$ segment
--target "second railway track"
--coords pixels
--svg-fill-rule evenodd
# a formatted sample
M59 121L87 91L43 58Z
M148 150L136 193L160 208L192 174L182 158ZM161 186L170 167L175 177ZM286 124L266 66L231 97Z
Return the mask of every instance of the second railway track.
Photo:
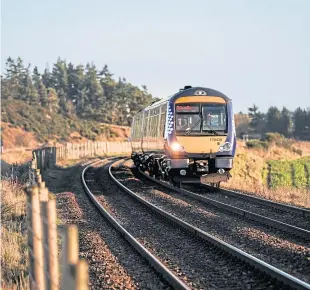
M88 183L84 182L89 192L98 203L104 205L107 211L134 236L138 239L140 243L160 259L175 276L180 278L189 288L212 289L280 289L284 285L299 289L310 289L309 284L295 278L225 243L169 214L161 209L142 200L131 191L119 183L110 171L106 167L103 171L99 171L101 175L96 179ZM126 192L113 189L113 182L117 183ZM88 170L96 170L89 167L84 173ZM101 188L97 189L99 181ZM92 194L92 188L97 194ZM277 280L276 284L272 279Z

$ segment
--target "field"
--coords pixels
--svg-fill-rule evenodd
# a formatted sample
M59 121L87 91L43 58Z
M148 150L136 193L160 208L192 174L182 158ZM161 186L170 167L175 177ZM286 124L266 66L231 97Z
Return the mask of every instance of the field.
M283 146L275 144L270 144L264 148L260 146L248 148L243 142L238 142L238 146L234 163L234 167L231 173L233 177L228 182L223 184L224 187L255 193L266 198L297 205L310 207L310 179L309 175L310 169L310 142L294 142L287 146Z
M306 188L310 184L309 175L309 171L310 158L306 157L308 158L303 158L291 161L275 161L273 160L268 162L270 170L269 175L269 183L267 179L267 185L268 183L270 188L275 189L281 187L287 187Z
M296 142L284 147L277 144L269 144L262 146L255 146L250 148L242 142L238 141L238 145L232 173L233 176L228 183L223 183L224 187L246 191L265 198L296 205L310 207L310 192L309 188L310 180L309 174L310 170L310 144L306 142ZM26 206L26 197L21 183L13 182L7 177L2 178L2 199L1 208L2 226L1 230L2 240L2 251L1 255L2 271L2 283L3 289L13 289L17 285L20 287L16 289L27 289L27 267L26 269L27 253L26 226L25 216ZM9 149L1 156L2 170L2 174L6 174L10 177L10 165L15 162L22 163L28 161L31 157L31 150L23 147L18 148ZM78 160L64 160L58 165L62 167L69 167L74 165Z

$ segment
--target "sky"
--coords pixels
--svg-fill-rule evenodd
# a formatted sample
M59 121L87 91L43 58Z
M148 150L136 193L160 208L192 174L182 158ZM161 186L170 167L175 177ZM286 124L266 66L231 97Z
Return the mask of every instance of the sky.
M186 0L161 0L153 1L131 0L108 1L104 0L2 0L1 15L1 72L5 72L5 61L9 56L13 58L22 57L26 63L37 65L42 72L49 63L50 69L59 56L76 65L92 62L100 69L106 64L115 77L124 77L134 85L146 85L150 93L155 97L164 97L173 94L186 85L203 86L221 91L232 99L235 112L244 111L255 103L261 111L265 111L271 106L286 107L292 110L299 106L306 108L310 106L310 0Z

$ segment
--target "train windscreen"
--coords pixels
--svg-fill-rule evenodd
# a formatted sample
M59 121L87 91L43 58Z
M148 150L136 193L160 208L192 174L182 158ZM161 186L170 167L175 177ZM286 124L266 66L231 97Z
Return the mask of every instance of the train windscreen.
M205 131L213 130L218 131L226 131L227 127L226 106L227 105L217 104L208 105L210 104L206 105L202 105L202 115L203 119L202 130Z
M193 134L204 135L210 133L214 134L214 131L227 132L227 122L226 105L222 104L211 104L180 104L176 105L175 124L176 132L182 135L185 134L189 129Z

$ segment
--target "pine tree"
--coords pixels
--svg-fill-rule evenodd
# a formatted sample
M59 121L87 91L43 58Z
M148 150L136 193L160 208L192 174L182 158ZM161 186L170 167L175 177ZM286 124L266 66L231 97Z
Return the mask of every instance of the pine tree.
M59 106L59 102L57 94L54 88L48 88L48 96L47 94L48 100L48 107L50 112L56 112L58 110Z
M45 86L42 81L41 79L37 85L37 89L39 98L39 101L42 107L48 107L49 102L48 101L48 95L47 90Z
M258 108L254 103L253 107L248 108L250 120L249 128L251 133L261 134L262 135L265 131L266 123L265 118L265 114L259 112Z
M291 133L292 127L292 123L291 112L286 108L284 106L281 112L281 120L279 133L283 134L285 137L289 137Z
M310 124L309 113L305 110L304 110L299 107L294 111L293 119L294 117L294 134L295 138L303 140L309 140L310 138L309 134L310 134L309 130Z
M4 93L7 97L8 98L18 99L20 98L19 94L20 90L20 75L19 77L20 72L15 62L12 58L9 57L6 62L6 71L5 75L6 83L5 82L6 87Z
M53 83L51 74L48 69L47 67L44 71L44 73L42 75L42 81L45 87L48 88L53 87Z
M90 117L90 116L94 117L98 120L103 121L105 117L103 114L102 110L100 110L105 104L105 100L104 91L98 80L97 71L95 65L86 64L86 72L84 82L84 84L86 92L86 105L84 102L84 109L85 111L83 112L85 117L87 116Z
M272 107L269 108L266 115L266 131L269 132L280 132L281 124L281 113L277 107L272 106Z

